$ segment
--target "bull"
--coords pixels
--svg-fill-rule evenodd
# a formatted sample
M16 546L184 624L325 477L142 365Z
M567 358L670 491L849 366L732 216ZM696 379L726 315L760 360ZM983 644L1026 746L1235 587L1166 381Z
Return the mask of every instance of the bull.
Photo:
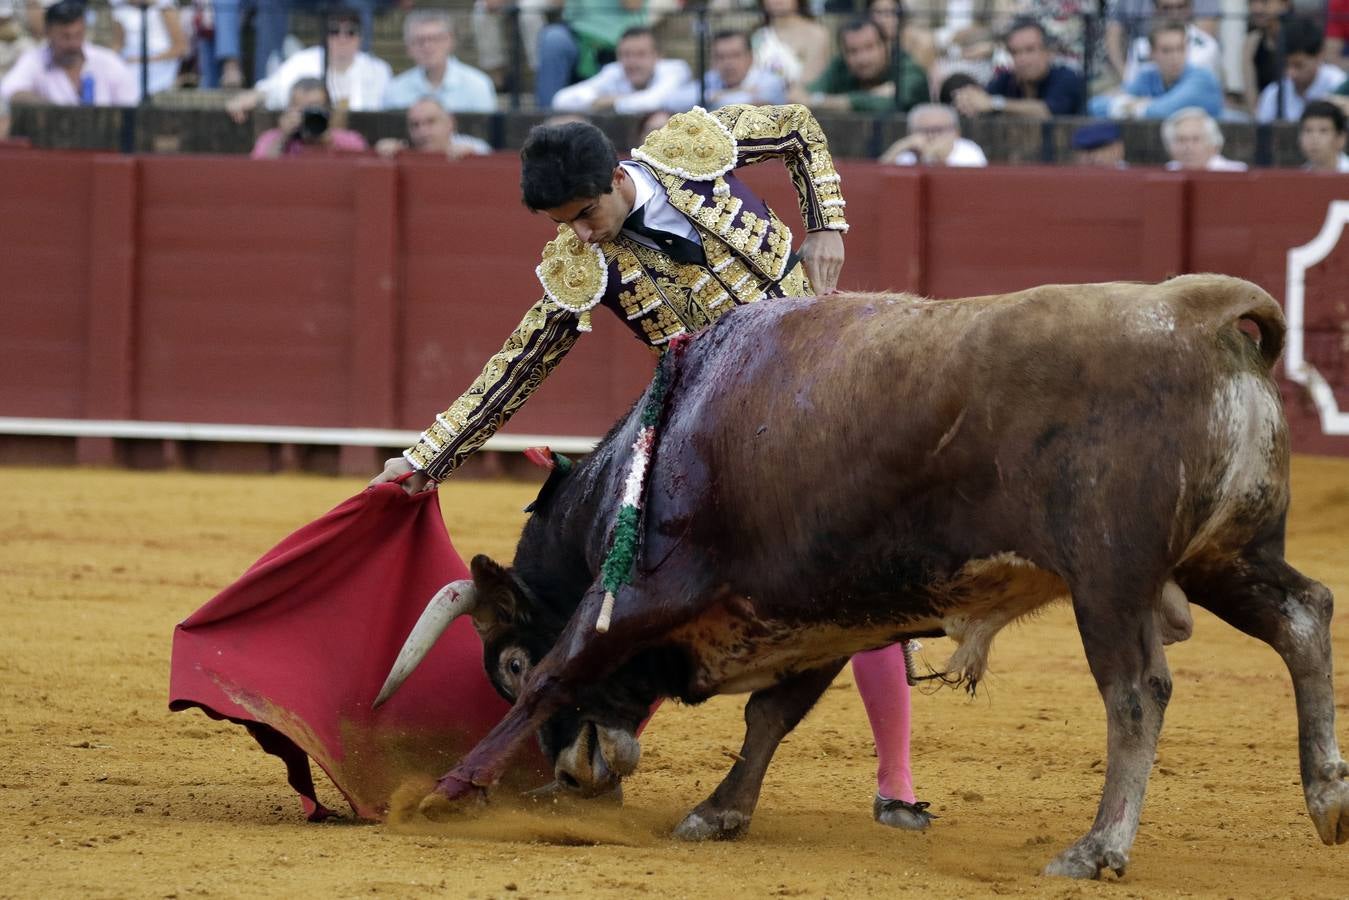
M1330 634L1333 594L1284 561L1289 448L1279 394L1271 373L1286 334L1282 312L1267 292L1242 280L1205 274L1146 284L1046 286L1007 295L947 301L878 294L777 300L734 310L662 363L672 383L646 491L636 575L617 595L610 628L596 629L605 591L600 576L640 419L636 409L574 471L550 476L523 531L512 569L476 556L471 580L446 586L400 663L403 674L451 617L470 613L483 640L485 669L513 709L438 785L420 807L435 818L496 782L511 755L536 731L562 782L594 794L610 789L638 764L636 728L656 699L669 696L694 703L720 693L748 692L744 746L726 777L676 828L683 839L730 838L746 831L773 753L853 653L912 638L947 635L958 643L942 674L973 689L984 674L991 640L1004 625L1067 595L1107 716L1108 758L1099 811L1089 831L1047 863L1046 874L1082 877L1125 873L1172 684L1163 645L1190 636L1190 602L1272 646L1291 671L1298 716L1301 779L1311 820L1327 845L1349 841L1349 769L1336 746Z

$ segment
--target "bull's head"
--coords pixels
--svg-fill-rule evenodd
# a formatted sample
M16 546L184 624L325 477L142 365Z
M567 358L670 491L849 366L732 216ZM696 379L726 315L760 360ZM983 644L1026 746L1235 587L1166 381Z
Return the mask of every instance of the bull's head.
M471 560L472 579L453 582L436 594L412 631L375 704L380 705L399 687L454 619L470 614L484 646L484 668L498 694L514 703L533 670L555 643L580 598L544 598L513 573L482 554ZM635 735L655 696L646 678L625 677L622 669L613 679L579 689L572 702L551 718L538 732L539 743L554 767L558 786L588 797L611 793L634 771L641 753Z

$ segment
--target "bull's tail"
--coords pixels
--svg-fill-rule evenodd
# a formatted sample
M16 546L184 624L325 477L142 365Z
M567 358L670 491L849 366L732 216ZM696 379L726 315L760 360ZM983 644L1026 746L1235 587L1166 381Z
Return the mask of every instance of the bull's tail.
M1241 327L1243 322L1250 323L1258 332L1258 349L1267 369L1272 368L1283 350L1287 328L1283 312L1276 300L1259 286L1244 280L1227 276L1207 274L1182 276L1167 282L1167 286L1178 289L1185 308L1197 316L1199 325L1215 335L1228 328L1238 328L1255 344L1255 337Z

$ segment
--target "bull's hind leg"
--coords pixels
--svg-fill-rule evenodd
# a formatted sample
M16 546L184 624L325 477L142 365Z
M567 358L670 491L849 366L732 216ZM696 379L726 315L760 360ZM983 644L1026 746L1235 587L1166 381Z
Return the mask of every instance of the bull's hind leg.
M710 796L691 812L674 831L675 836L687 840L720 840L737 838L748 829L752 814L757 804L766 770L780 742L805 716L845 664L844 660L798 674L770 688L753 692L745 708L746 733L742 749L730 771Z
M1095 879L1105 868L1123 876L1138 826L1144 796L1172 684L1152 610L1162 587L1160 579L1147 586L1118 576L1072 586L1074 612L1086 655L1106 707L1108 744L1105 783L1095 820L1089 832L1047 864L1044 874Z
M1349 766L1341 756L1336 738L1330 624L1333 613L1333 596L1328 588L1296 571L1282 558L1282 540L1275 539L1224 565L1195 566L1177 573L1177 580L1190 598L1236 628L1271 645L1280 655L1291 673L1298 715L1300 771L1307 808L1321 839L1327 844L1349 843Z

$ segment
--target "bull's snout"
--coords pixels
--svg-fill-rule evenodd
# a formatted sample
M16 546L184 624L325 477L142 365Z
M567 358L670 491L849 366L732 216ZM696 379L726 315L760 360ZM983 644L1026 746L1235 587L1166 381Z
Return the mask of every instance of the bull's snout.
M640 757L640 745L632 734L621 729L607 727L588 722L583 724L576 739L558 755L555 767L555 776L559 784L586 797L592 797L612 791L625 777L635 771Z

